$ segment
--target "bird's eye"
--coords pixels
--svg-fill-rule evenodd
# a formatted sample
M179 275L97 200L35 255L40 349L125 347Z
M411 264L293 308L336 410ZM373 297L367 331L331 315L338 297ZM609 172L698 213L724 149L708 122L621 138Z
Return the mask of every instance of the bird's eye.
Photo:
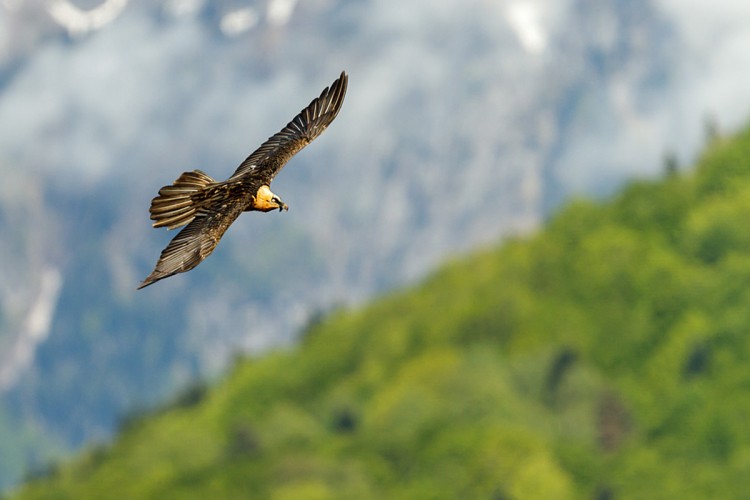
M273 196L272 199L273 202L279 205L281 204L281 199L277 196Z

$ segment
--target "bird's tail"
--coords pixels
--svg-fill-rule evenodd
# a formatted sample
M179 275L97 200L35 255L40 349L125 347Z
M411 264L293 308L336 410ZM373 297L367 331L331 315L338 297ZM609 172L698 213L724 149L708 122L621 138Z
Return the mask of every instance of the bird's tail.
M155 221L152 225L156 228L161 227L176 228L191 222L195 217L197 207L194 201L193 196L201 191L209 185L216 181L198 169L190 172L185 172L171 185L162 187L159 191L159 195L152 200L150 208L151 219Z

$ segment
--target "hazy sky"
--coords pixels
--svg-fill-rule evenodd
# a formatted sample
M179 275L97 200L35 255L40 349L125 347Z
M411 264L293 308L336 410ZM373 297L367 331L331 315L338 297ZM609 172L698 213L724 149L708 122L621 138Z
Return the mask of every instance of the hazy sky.
M750 2L743 0L657 0L665 12L675 20L687 45L685 73L691 84L684 92L685 105L703 103L706 109L716 113L722 123L731 128L747 122L750 109L750 27Z

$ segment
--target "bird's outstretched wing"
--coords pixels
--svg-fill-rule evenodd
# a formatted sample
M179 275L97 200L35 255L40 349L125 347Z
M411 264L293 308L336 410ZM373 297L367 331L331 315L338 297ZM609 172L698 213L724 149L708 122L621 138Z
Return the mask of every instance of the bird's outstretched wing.
M183 229L176 235L162 252L154 269L138 288L140 289L175 274L191 270L212 253L226 230L242 212L242 204L233 204L225 207L220 210L213 210L205 214L199 214Z
M211 254L225 232L243 210L247 209L247 196L254 196L255 190L263 184L268 185L278 172L291 157L315 139L336 118L344 99L348 81L346 73L342 72L340 76L279 132L265 142L242 163L228 180L218 183L200 171L185 172L172 185L163 187L152 203L150 211L155 227L165 226L175 228L187 223L186 227L179 232L162 252L154 270L140 285L139 289L175 274L191 270ZM251 177L252 182L246 182L247 175Z
M265 184L269 184L281 168L299 151L321 134L335 118L341 108L347 88L348 76L343 71L340 76L292 120L280 131L267 140L263 144L241 163L229 180L236 180L249 174L263 180Z

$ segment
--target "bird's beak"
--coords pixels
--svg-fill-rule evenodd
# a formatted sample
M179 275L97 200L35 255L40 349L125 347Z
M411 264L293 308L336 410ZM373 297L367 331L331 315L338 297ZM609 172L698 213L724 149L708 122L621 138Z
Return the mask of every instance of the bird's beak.
M284 203L282 203L279 207L279 211L288 211L288 205Z

